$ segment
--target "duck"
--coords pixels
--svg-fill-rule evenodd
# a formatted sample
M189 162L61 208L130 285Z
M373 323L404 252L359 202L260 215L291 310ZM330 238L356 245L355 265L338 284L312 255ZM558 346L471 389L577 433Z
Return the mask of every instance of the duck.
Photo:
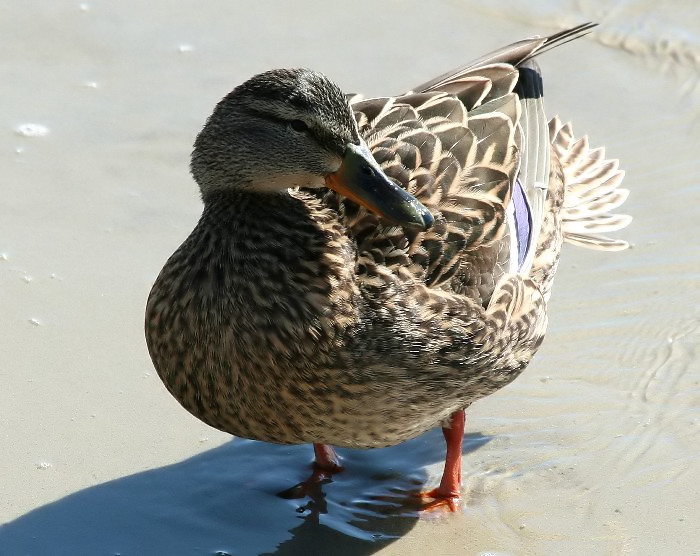
M308 69L274 69L255 76L234 88L216 106L194 142L190 169L202 195L203 211L194 230L166 262L153 285L146 305L145 336L152 363L166 388L185 409L208 425L237 437L272 443L314 445L314 469L328 477L344 468L335 448L379 448L398 444L440 426L446 441L445 470L438 487L419 493L425 508L460 507L462 442L469 405L509 384L527 367L543 341L547 325L547 306L563 242L606 251L625 250L627 242L603 234L624 228L632 218L611 212L624 203L630 191L619 187L624 175L618 165L557 117L548 119L544 109L543 80L536 56L588 33L597 24L587 23L544 37L538 36L513 43L396 96L369 98L344 92L325 75Z

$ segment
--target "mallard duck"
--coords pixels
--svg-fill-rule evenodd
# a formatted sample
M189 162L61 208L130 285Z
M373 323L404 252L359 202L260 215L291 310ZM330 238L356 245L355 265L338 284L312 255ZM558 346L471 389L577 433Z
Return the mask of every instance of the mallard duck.
M602 149L590 149L586 138L576 139L569 124L544 116L541 74L534 56L586 33L595 25L585 24L544 38L536 37L514 43L398 96L366 99L345 93L323 74L304 69L278 69L254 76L220 100L195 141L190 170L200 189L205 210L194 230L165 264L149 295L145 323L147 344L154 366L168 390L188 411L209 425L240 437L275 443L313 443L316 468L334 473L342 466L332 447L375 448L394 445L441 425L448 445L444 471L440 485L427 493L426 504L456 506L460 497L461 449L467 406L513 381L527 366L543 340L547 323L547 304L563 241L606 250L625 249L627 243L595 234L625 227L630 218L609 213L627 199L617 161L606 160Z

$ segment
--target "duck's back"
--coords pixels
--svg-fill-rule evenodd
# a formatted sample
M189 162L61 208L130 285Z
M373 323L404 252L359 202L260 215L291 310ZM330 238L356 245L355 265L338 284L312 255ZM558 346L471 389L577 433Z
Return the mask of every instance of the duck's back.
M360 256L358 275L370 283L387 268L395 272L407 270L429 287L463 295L487 307L497 283L508 272L531 277L541 283L543 295L549 292L563 236L561 224L566 182L560 159L567 147L554 148L556 128L551 135L543 101L542 77L533 56L589 31L588 24L557 35L520 41L415 88L401 96L365 99L357 95L349 96L361 132L384 171L428 207L436 219L432 229L422 232L385 225L373 214L330 191L325 199L339 210L357 242Z

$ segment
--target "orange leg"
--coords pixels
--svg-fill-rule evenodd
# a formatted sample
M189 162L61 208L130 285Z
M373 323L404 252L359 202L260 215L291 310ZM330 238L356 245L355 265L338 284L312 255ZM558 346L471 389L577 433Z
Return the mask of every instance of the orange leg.
M419 494L421 498L432 498L433 500L424 505L422 509L429 510L445 505L452 511L457 511L460 502L461 488L461 468L462 444L465 426L465 411L461 410L451 414L449 427L442 429L446 442L446 455L443 475L439 486L427 492Z
M314 467L327 472L330 474L341 471L342 467L340 464L340 458L331 446L326 444L315 443L313 444L315 457Z
M315 458L311 475L304 481L278 494L281 498L292 499L303 498L308 496L314 498L319 498L321 494L321 485L331 481L332 475L343 470L339 457L331 446L325 444L313 443Z

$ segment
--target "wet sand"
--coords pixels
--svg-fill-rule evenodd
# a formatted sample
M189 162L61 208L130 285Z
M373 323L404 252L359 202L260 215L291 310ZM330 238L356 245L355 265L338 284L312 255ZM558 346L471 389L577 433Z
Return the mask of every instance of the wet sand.
M699 554L700 414L700 255L698 250L700 189L700 10L689 0L665 9L647 1L550 3L531 13L513 1L480 8L471 2L443 1L424 14L421 1L357 2L352 7L312 2L275 3L267 0L236 8L229 2L138 3L6 2L1 21L0 147L3 194L0 210L0 289L2 297L0 395L0 553L9 555L116 554L424 554ZM187 171L191 142L215 103L236 84L270 67L305 66L326 72L346 90L374 94L399 92L502 44L589 20L603 24L595 34L542 56L548 112L560 115L622 162L632 194L624 209L636 219L621 235L634 245L628 252L609 254L565 248L551 303L549 336L527 371L509 387L473 405L468 414L464 462L464 510L454 515L419 516L405 508L410 492L438 480L445 448L439 430L397 447L373 451L344 451L347 470L306 500L286 501L274 495L305 478L311 448L275 446L234 439L195 420L168 395L152 368L142 335L145 298L162 264L194 226L202 207Z

